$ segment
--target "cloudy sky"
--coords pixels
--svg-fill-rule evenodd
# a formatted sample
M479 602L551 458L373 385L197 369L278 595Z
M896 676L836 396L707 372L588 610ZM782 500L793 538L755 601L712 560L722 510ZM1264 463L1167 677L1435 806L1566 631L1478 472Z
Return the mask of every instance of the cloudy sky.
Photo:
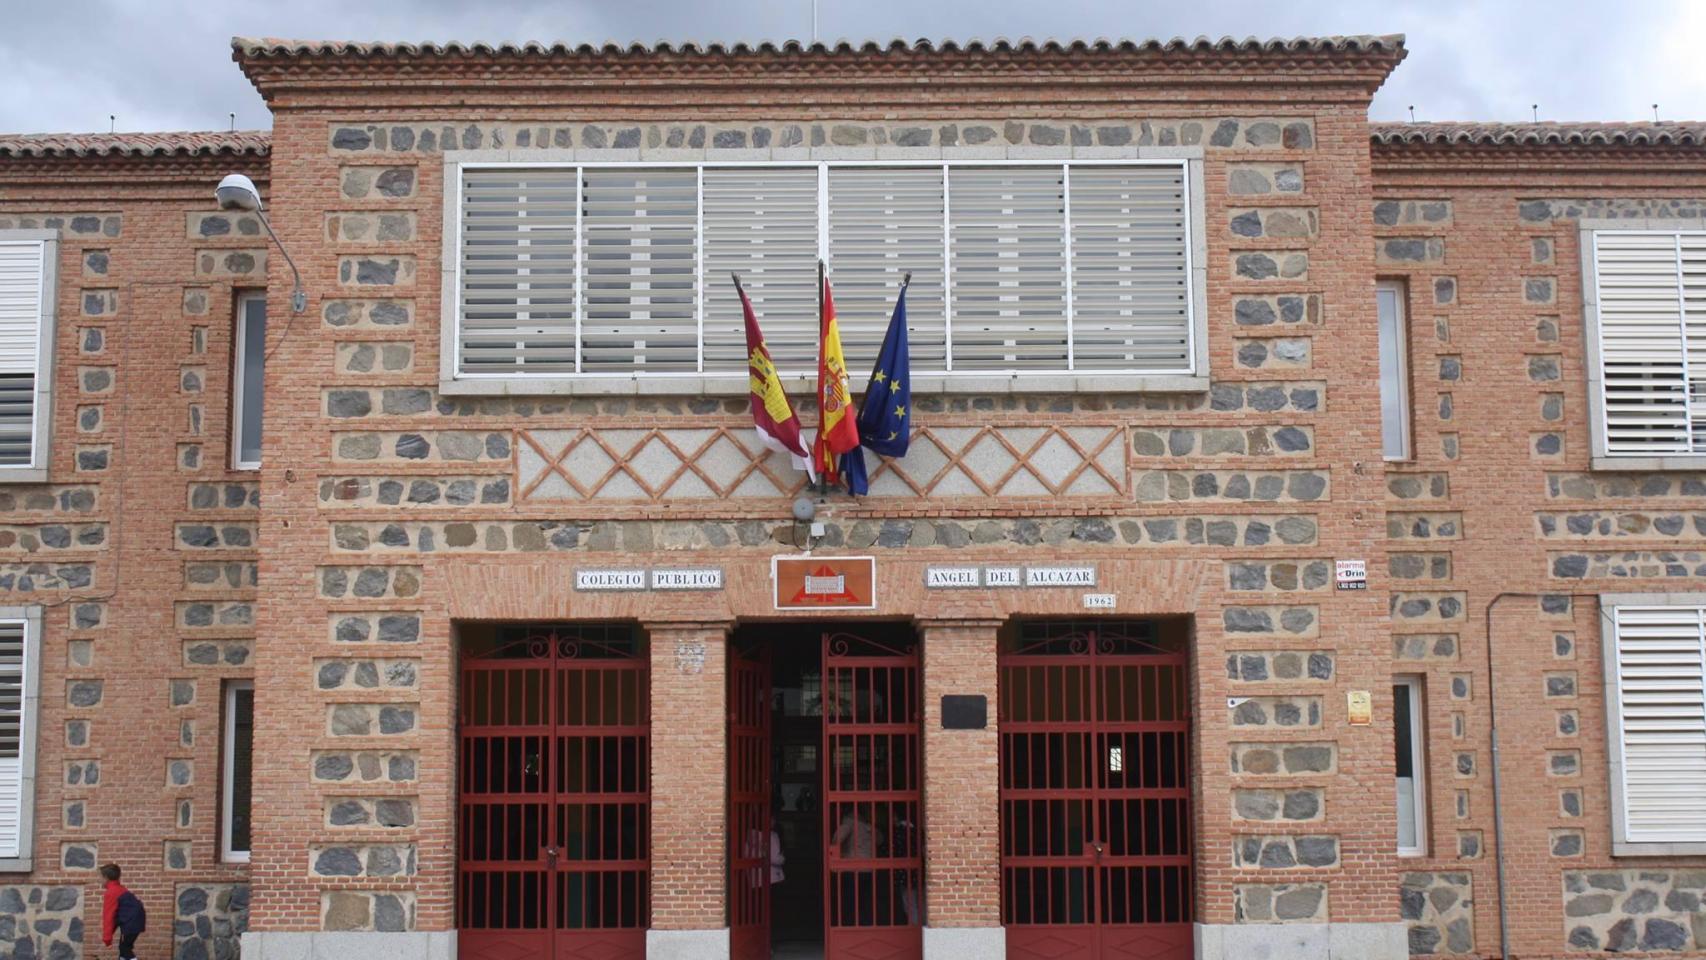
M818 0L821 39L905 38L1271 36L1401 32L1407 34L1410 56L1373 102L1375 119L1404 119L1413 104L1418 119L1527 120L1535 103L1546 120L1650 119L1655 101L1663 119L1706 119L1706 76L1697 47L1706 30L1706 0L1290 0L925 0ZM119 131L224 129L232 112L240 128L266 128L271 122L262 102L228 57L231 35L366 40L728 41L811 37L811 0L100 0L0 0L0 61L9 67L0 86L0 132L105 131L113 114Z

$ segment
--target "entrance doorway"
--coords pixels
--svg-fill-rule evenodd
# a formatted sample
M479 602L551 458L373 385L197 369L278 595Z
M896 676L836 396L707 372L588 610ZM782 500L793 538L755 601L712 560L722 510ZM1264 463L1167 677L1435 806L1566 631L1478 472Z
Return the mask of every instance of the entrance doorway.
M643 959L649 912L649 693L644 646L637 629L627 625L571 624L567 625L468 625L459 630L460 647L457 860L458 956L478 960Z
M918 644L911 627L890 624L814 625L743 626L732 639L730 662L730 894L731 950L734 960L915 960L922 954L921 695Z
M999 695L1002 910L1009 960L1186 960L1193 955L1188 620L1017 622L1004 633L999 661Z

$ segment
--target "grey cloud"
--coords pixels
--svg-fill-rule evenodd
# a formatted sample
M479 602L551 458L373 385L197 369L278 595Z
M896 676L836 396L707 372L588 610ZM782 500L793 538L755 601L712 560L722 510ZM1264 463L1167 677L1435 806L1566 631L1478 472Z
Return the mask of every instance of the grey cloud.
M1077 0L938 0L820 0L823 39L915 38L1274 35L1404 32L1409 36L1410 57L1376 97L1371 113L1377 119L1403 119L1413 103L1419 119L1527 120L1530 104L1539 102L1543 119L1642 119L1657 100L1670 120L1706 111L1706 82L1683 44L1663 41L1705 28L1700 9L1682 0L1634 5L1568 0L1543 4L1489 4L1471 0L1398 0L1377 5L1355 0L1286 5L1238 0L1213 5ZM228 0L217 5L189 0L78 0L37 4L8 0L0 56L10 72L0 91L0 131L104 131L112 113L120 130L219 129L234 111L240 128L269 127L268 110L229 58L228 41L234 34L368 40L694 40L705 42L806 37L811 29L810 0L569 0L506 0L355 4L342 0Z

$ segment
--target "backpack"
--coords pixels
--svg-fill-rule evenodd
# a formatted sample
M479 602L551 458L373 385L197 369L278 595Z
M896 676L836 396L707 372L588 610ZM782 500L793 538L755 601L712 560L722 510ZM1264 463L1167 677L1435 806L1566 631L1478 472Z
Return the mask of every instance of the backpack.
M146 911L141 901L127 889L118 899L114 917L116 926L126 934L136 935L146 931Z

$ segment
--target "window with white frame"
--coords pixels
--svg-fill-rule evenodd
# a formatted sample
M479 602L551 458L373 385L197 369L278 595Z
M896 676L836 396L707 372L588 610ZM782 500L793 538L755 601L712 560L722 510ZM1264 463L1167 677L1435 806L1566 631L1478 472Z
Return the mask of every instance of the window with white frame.
M1411 408L1408 372L1408 330L1405 313L1406 302L1405 287L1400 281L1379 282L1376 289L1383 451L1385 460L1398 461L1410 459Z
M1408 675L1395 678L1392 688L1393 698L1396 804L1398 828L1398 853L1402 856L1422 856L1427 854L1427 829L1428 813L1426 776L1424 688L1422 676Z
M221 858L227 862L247 862L250 857L251 833L254 686L252 681L228 680L224 687L222 754L221 834Z
M1685 597L1635 596L1602 598L1612 805L1614 854L1706 853L1706 683L1706 594Z
M35 746L39 704L38 689L40 608L0 608L0 871L30 870L36 754Z
M1697 456L1706 458L1706 230L1639 230L1599 229L1588 231L1583 249L1594 279L1589 316L1591 334L1596 335L1597 369L1591 370L1597 407L1596 452L1608 458Z
M237 469L258 469L261 465L261 455L266 337L266 299L263 291L241 294L237 299L234 322L231 436L232 466Z
M0 483L7 480L37 482L46 480L51 419L51 388L57 241L57 231L0 230Z
M739 273L758 313L770 350L783 374L811 374L817 365L816 262L823 257L830 272L844 344L851 357L874 356L903 274L913 273L908 305L913 375L1071 373L1197 376L1192 218L1188 161L1134 161L645 165L460 163L455 169L455 277L448 285L453 379L684 376L746 378L747 360L739 300L728 274Z

